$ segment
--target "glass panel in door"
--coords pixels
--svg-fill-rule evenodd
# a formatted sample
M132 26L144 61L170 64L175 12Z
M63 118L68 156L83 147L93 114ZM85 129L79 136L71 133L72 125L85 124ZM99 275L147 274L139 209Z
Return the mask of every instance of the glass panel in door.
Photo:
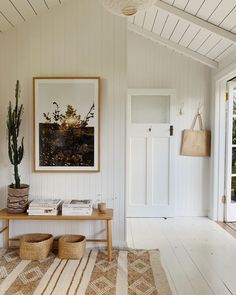
M168 124L170 121L170 96L168 95L133 95L131 98L131 123L138 124Z

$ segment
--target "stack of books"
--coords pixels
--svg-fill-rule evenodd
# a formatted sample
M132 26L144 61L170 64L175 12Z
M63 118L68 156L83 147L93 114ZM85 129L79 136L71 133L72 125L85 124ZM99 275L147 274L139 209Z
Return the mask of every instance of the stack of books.
M88 216L92 215L93 207L92 200L69 200L64 202L62 206L62 215L67 216Z
M40 199L36 200L33 200L29 205L29 207L27 211L28 213L28 215L40 215L53 216L58 215L61 209L61 205L62 201L61 199Z

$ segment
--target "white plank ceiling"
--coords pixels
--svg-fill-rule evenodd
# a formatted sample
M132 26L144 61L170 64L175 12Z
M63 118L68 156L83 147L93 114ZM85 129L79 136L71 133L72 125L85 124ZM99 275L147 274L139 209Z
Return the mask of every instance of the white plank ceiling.
M158 0L157 4L145 11L141 11L134 17L129 18L130 25L129 26L130 30L134 31L148 38L173 48L180 52L187 53L190 57L192 51L192 57L212 67L217 67L219 61L228 55L236 48L236 44L232 39L223 37L224 32L229 32L236 37L236 0ZM184 13L195 17L196 22L189 21L188 17L179 17ZM198 26L198 20L205 22L206 26ZM177 15L173 13L173 9L181 14ZM212 30L208 30L208 24L211 25ZM220 27L222 34L218 34Z
M28 20L34 16L36 16L44 11L50 10L53 6L59 5L66 1L67 0L0 0L0 32L3 32L7 30L12 27L14 27L20 23L24 22Z
M157 0L157 4L145 11L141 11L134 17L129 17L129 29L159 43L161 43L179 52L189 56L211 67L217 67L219 61L229 55L232 51L236 49L236 0ZM59 5L68 0L0 0L0 32L3 32L20 23L24 22L37 15L52 8L57 5Z

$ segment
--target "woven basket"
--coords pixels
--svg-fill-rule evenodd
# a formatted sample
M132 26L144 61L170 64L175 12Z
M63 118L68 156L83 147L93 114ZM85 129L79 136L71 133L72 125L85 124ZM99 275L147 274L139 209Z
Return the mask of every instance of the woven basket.
M47 258L52 247L53 241L53 236L50 234L27 234L23 236L22 236L20 240L20 258L24 260L41 260Z
M22 213L26 212L28 205L29 185L23 184L22 184L20 189L17 189L13 187L10 185L8 186L8 190L7 207L8 213L14 213L12 214Z
M58 251L58 255L60 259L81 259L83 256L85 250L86 244L86 240L85 236L79 235L63 235L59 240L59 242L58 247L59 247Z

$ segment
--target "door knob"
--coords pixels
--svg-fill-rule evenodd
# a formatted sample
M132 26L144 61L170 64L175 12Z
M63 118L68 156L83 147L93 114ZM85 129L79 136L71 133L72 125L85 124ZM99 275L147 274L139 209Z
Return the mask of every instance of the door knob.
M173 135L174 130L173 125L170 125L170 136L174 136Z

